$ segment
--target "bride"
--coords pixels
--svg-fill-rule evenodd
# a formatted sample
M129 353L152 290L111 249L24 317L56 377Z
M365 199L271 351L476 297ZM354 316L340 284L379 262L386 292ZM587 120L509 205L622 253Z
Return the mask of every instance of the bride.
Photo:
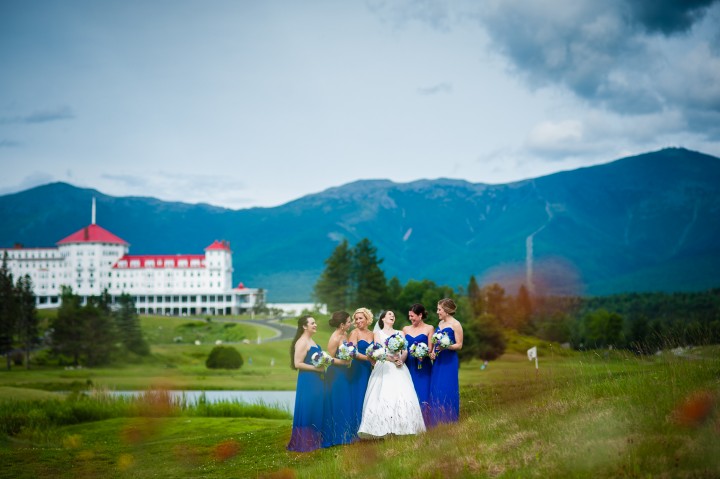
M366 439L379 438L390 434L401 435L417 434L426 431L420 407L410 374L404 362L407 356L407 349L397 355L388 353L386 360L375 363L368 384L363 404L362 419L358 432L358 437ZM394 329L395 316L392 311L386 311L380 315L378 325L380 329L375 331L374 341L384 346L386 339L394 333L403 333Z

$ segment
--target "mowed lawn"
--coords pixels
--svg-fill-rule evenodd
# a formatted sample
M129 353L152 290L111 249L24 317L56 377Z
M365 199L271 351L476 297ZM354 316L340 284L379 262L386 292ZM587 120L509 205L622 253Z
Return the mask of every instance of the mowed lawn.
M120 417L23 431L0 437L0 477L48 478L53 477L192 477L225 478L257 477L430 478L461 477L720 477L720 347L691 348L677 355L670 352L642 358L623 351L570 353L540 342L540 371L520 352L528 343L521 344L483 370L478 360L461 364L461 420L457 424L442 426L422 435L360 443L302 454L286 452L285 447L290 435L291 420L262 417L194 417L157 414L153 417ZM17 370L0 373L0 405L18 395L26 401L45 401L64 385L92 383L95 388L141 389L155 385L183 389L294 389L296 373L289 368L289 341L233 344L243 355L246 363L240 371L208 371L203 362L213 344L152 344L153 357L145 363L113 368L67 371L63 369ZM331 331L324 327L315 338L324 346Z

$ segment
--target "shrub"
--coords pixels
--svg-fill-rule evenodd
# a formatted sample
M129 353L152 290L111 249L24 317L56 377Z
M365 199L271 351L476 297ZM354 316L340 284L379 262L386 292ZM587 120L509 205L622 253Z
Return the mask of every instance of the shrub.
M216 346L211 351L206 361L206 367L212 369L240 369L244 362L242 356L235 348L228 346Z

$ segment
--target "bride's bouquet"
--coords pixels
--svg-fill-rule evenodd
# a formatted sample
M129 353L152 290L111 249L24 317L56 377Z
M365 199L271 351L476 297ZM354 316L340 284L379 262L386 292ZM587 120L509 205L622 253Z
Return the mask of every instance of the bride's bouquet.
M399 354L407 348L407 341L403 335L399 332L393 334L386 339L385 343L388 351L394 354Z
M311 361L313 366L326 368L333 363L333 359L327 352L323 351L315 352L311 357Z
M338 347L337 356L340 360L350 361L347 366L350 367L352 359L354 359L357 354L357 348L350 342L343 341Z
M375 361L384 362L387 357L387 352L385 348L381 344L373 342L367 348L365 354L369 357Z
M422 369L422 365L423 359L429 355L429 349L426 343L414 343L409 349L409 354L418 360L418 364L417 369Z

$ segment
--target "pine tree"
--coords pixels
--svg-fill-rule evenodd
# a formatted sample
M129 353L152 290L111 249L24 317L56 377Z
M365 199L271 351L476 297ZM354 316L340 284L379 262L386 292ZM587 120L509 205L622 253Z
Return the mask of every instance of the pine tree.
M474 275L472 275L469 281L467 293L468 298L470 302L471 308L473 313L473 317L477 317L483 313L484 309L483 295L481 289L478 284Z
M329 311L334 311L347 309L351 303L352 299L352 288L351 277L353 270L353 256L347 240L344 240L325 261L326 267L315 285L314 294L316 301L326 304Z
M6 250L3 256L2 263L0 267L0 354L5 355L7 363L7 370L11 369L11 361L10 354L13 344L13 335L16 328L17 302L15 289L12 274L7 266L8 254Z
M388 292L387 281L384 273L380 266L383 260L377 258L377 250L372 244L369 239L365 238L358 242L353 250L353 257L354 261L353 274L354 281L356 288L354 298L356 304L375 310L379 310L388 306Z
M17 333L19 341L23 347L25 352L25 363L26 369L29 369L30 359L30 352L33 346L38 344L38 320L35 302L36 298L33 289L32 281L29 275L25 275L18 280L16 287L18 303L18 316Z
M139 318L136 312L136 308L131 296L124 292L118 299L119 307L118 311L114 315L117 328L120 338L124 346L127 350L139 355L145 355L149 354L150 350L148 345L142 336Z
M116 337L117 335L112 317L95 304L89 303L81 308L79 312L82 322L86 325L86 329L83 347L87 360L88 366L96 366L109 363L116 349Z
M65 354L73 357L73 365L77 366L79 364L80 356L84 351L87 343L87 331L86 316L81 314L81 300L79 296L73 293L71 287L63 285L61 288L61 304L58 310L57 316L52 324L53 333L52 334L53 351L57 354Z

